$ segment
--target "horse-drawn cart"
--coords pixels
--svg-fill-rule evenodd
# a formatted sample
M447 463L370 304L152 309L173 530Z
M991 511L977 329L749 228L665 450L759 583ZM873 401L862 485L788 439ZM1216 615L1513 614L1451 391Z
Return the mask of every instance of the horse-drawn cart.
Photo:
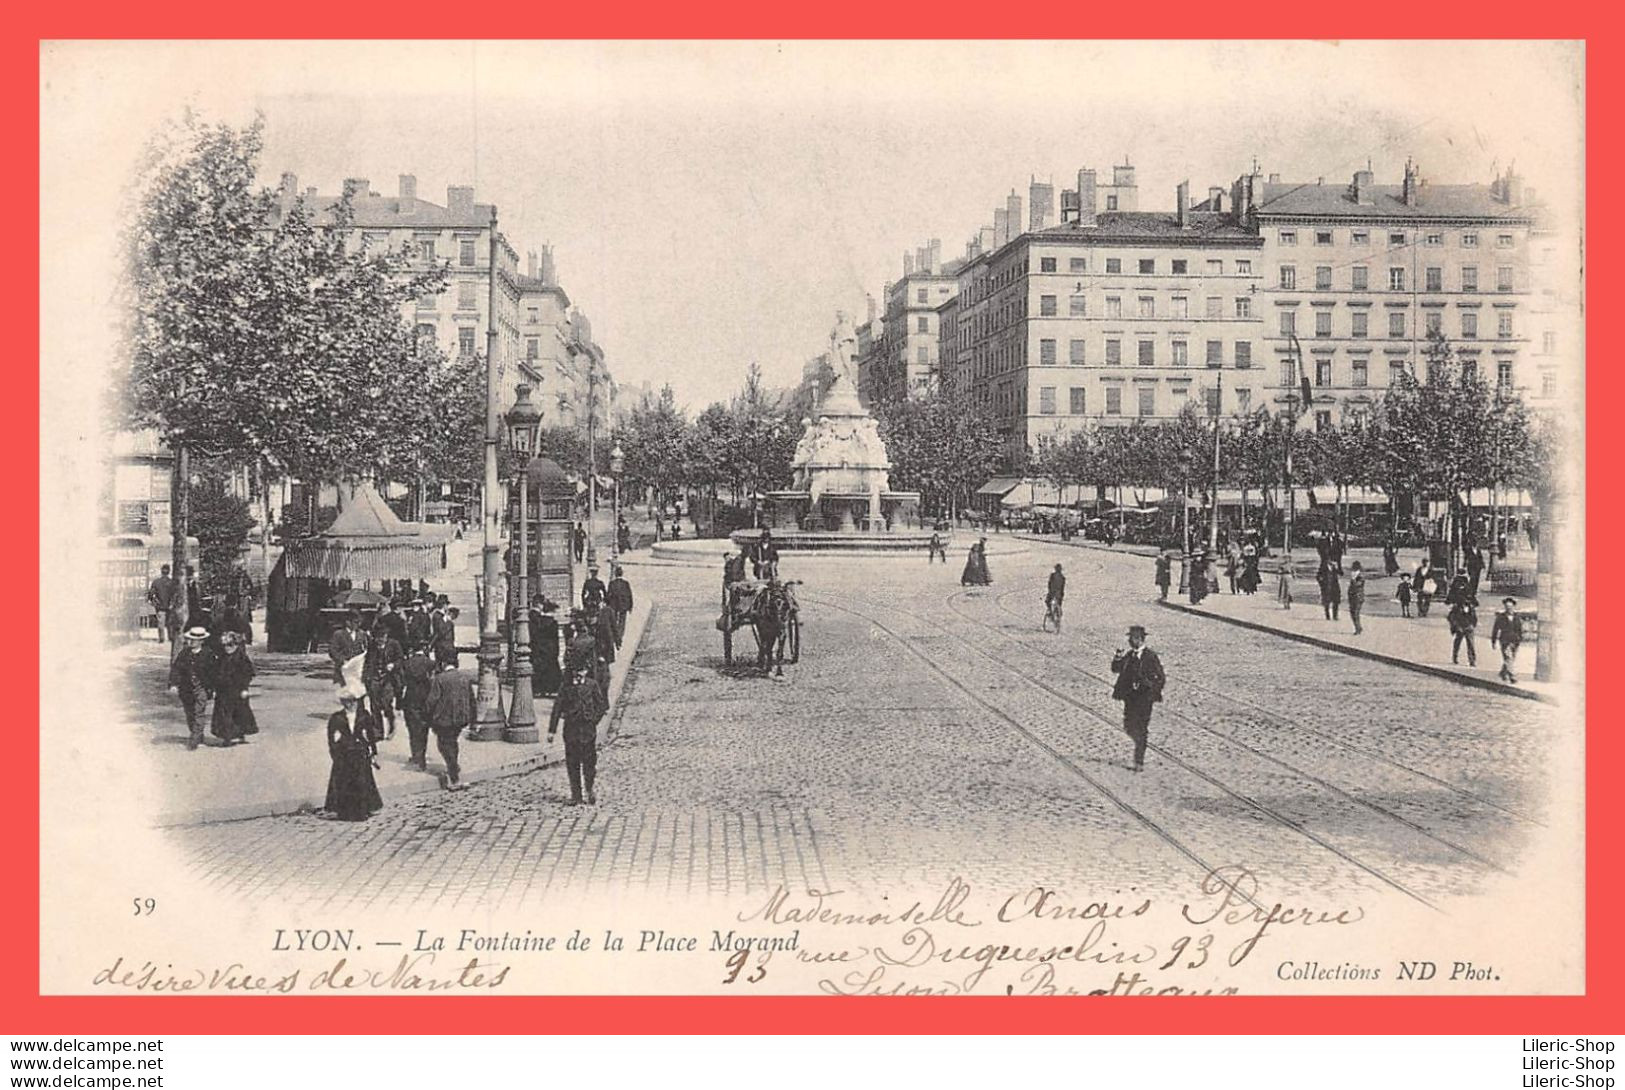
M782 676L782 665L786 659L793 664L799 661L801 645L799 606L792 589L799 581L782 582L775 580L739 580L725 583L722 594L722 610L716 624L722 634L725 663L733 664L733 636L735 631L749 626L754 635L757 647L756 665L764 670L771 666Z

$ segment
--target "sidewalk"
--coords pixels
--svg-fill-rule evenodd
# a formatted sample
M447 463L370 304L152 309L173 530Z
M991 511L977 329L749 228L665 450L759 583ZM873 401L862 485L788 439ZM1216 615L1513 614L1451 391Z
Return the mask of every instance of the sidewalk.
M1161 605L1190 615L1205 616L1332 650L1372 659L1460 683L1546 703L1558 703L1561 686L1533 681L1535 647L1526 641L1519 652L1518 685L1509 685L1496 678L1501 665L1500 651L1489 646L1493 615L1482 608L1475 640L1479 666L1468 666L1464 646L1460 665L1451 662L1452 638L1442 603L1438 603L1427 618L1394 616L1362 611L1362 634L1355 636L1344 604L1338 620L1326 620L1314 582L1294 579L1294 603L1291 609L1282 609L1274 594L1275 576L1272 572L1256 595L1209 594L1198 606L1173 595ZM1392 580L1374 580L1368 593L1368 602L1391 591Z
M222 748L206 733L206 746L191 752L184 747L188 729L178 699L167 692L168 646L145 642L128 649L122 672L125 717L150 745L154 824L161 826L196 824L313 810L323 805L330 763L325 736L326 719L336 709L329 660L322 654L271 654L261 645L249 648L257 673L250 695L260 731L248 744ZM553 701L545 697L536 701L536 717L544 742L530 744L460 741L463 783L475 783L563 762L563 742L546 743L546 723ZM385 802L421 792L441 790L438 773L443 770L431 736L428 774L405 767L410 748L400 716L394 738L379 744L377 783ZM640 596L628 622L620 655L612 666L608 697L611 721L652 609L646 596ZM471 674L478 666L466 646L460 658ZM503 711L510 706L511 690L503 686ZM459 639L478 635L460 630Z

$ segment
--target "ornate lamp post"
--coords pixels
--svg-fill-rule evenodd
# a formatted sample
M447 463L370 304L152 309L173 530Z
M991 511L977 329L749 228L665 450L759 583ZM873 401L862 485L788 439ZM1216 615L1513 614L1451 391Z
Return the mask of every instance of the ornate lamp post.
M614 546L612 550L612 565L620 560L620 519L621 515L620 498L621 477L624 470L624 457L622 449L617 442L612 449L610 457L610 470L614 483L613 508L613 518Z
M517 400L506 416L511 448L517 463L518 501L516 604L509 616L513 650L513 691L508 722L502 733L503 740L512 743L534 743L539 741L531 684L532 668L529 645L529 574L528 537L530 516L528 511L529 465L534 454L542 413L529 399L530 387L521 383L517 388Z
M1189 481L1191 466L1191 459L1188 452L1181 452L1178 459L1182 479L1181 500L1181 519L1182 535L1181 548L1182 566L1179 592L1183 593L1189 590L1189 580L1191 573L1192 547L1189 522Z

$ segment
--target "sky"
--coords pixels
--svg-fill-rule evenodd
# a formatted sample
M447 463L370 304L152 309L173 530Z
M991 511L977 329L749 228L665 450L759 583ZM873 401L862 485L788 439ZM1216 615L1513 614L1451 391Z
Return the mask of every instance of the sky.
M670 384L692 412L737 390L751 361L775 384L795 383L806 360L824 350L838 308L862 320L866 297L901 275L903 254L937 237L953 259L1013 188L1025 199L1032 176L1070 189L1078 169L1133 161L1143 210L1171 210L1177 183L1189 179L1196 200L1253 164L1288 181L1345 181L1369 160L1379 183L1396 183L1409 156L1434 183L1485 181L1511 161L1555 205L1573 211L1582 205L1583 50L1564 43L152 43L47 45L42 69L44 210L71 205L79 213L59 255L82 254L80 269L107 269L120 191L145 136L187 104L216 119L245 123L261 110L267 119L263 181L287 171L331 194L345 177L368 177L377 193L394 195L399 173L416 174L419 195L443 204L446 185L472 183L519 254L553 244L562 285L587 316L619 382ZM85 303L105 315L112 298L104 284Z

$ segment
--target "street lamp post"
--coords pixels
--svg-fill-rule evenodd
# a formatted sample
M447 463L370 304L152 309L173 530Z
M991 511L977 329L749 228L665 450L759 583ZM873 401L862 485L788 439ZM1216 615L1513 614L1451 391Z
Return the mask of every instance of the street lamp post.
M624 470L624 455L618 441L612 448L610 459L610 470L614 483L613 506L613 521L614 543L612 551L612 565L620 561L620 522L621 502L620 491L621 477Z
M531 683L533 669L529 646L529 583L528 531L529 527L528 494L529 465L534 454L542 413L529 399L530 387L521 383L517 388L517 400L507 415L510 444L517 462L518 499L517 555L518 563L516 604L509 616L513 650L513 691L508 722L502 733L503 741L513 743L537 743L540 739L536 721Z
M1181 498L1181 516L1182 536L1181 549L1182 567L1179 591L1182 593L1188 591L1190 585L1192 556L1189 519L1189 481L1191 462L1188 452L1182 452L1179 457L1182 481Z
M500 530L498 458L497 451L500 412L498 407L499 363L497 356L498 337L496 280L499 238L494 207L489 226L487 340L485 366L485 413L483 443L482 522L482 580L484 587L484 607L480 612L477 700L474 722L468 736L471 741L487 741L502 738L505 723L501 700L501 637L497 627L496 597L501 578L499 537Z

